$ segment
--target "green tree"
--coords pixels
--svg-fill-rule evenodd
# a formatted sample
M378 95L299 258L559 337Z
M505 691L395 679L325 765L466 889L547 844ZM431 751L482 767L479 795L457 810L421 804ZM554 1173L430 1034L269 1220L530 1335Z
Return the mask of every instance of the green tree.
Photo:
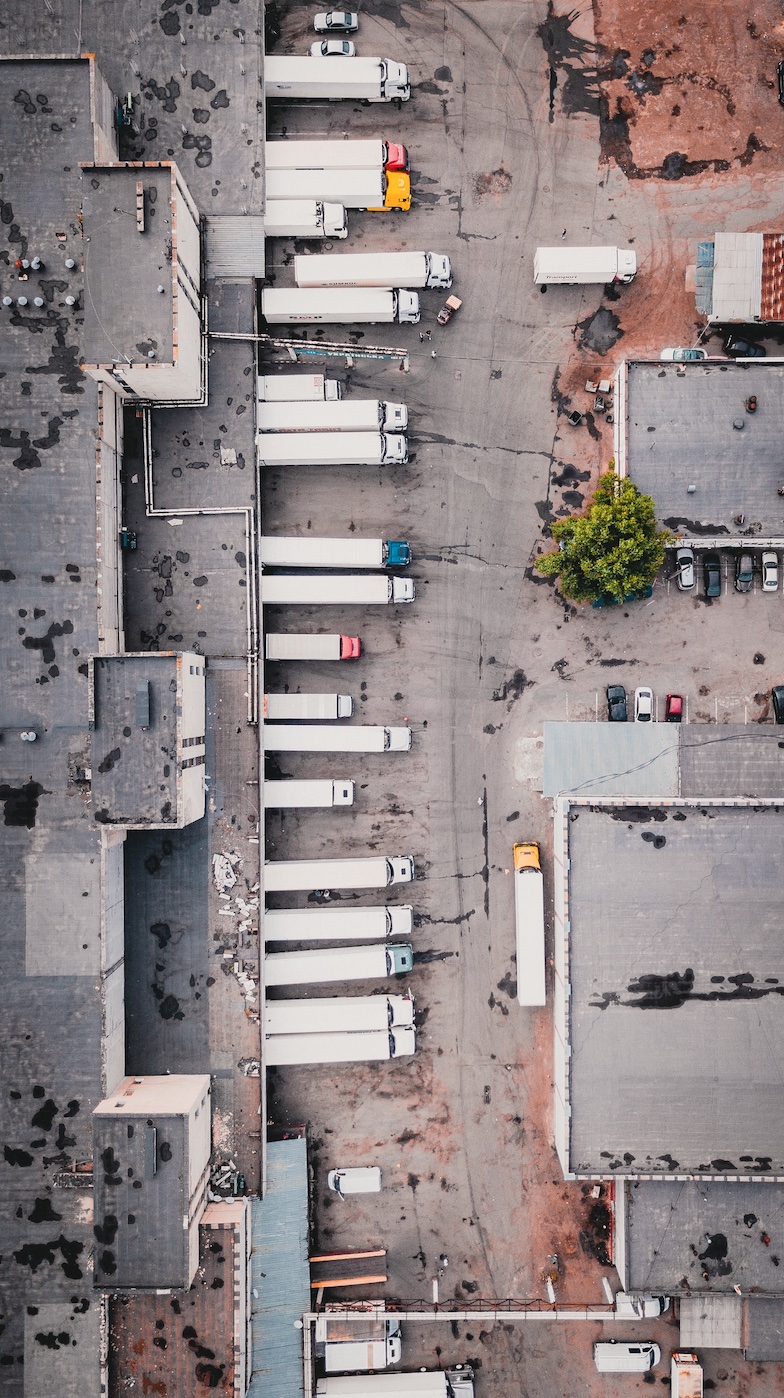
M537 570L547 576L558 577L561 594L572 600L586 602L602 598L621 602L633 594L643 592L651 584L665 557L665 544L671 536L668 530L656 530L654 499L639 491L631 481L609 471L600 478L593 499L584 513L554 523L550 529L558 547L535 561Z

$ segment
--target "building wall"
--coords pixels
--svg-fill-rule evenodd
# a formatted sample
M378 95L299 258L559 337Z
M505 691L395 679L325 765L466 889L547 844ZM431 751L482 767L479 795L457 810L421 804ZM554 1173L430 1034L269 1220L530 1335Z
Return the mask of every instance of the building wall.
M177 357L176 364L139 364L121 367L122 381L141 399L156 402L198 400L201 392L201 329L200 316L184 295L178 290L175 311L175 338ZM96 376L91 367L87 366L90 373Z
M97 594L100 654L116 654L121 650L123 643L122 570L119 540L122 504L120 480L120 465L122 454L122 412L121 401L116 386L99 388L98 437L96 459Z
M554 1130L556 1148L565 1178L570 1176L569 1147L569 1075L568 1064L570 1052L569 1019L569 918L568 803L560 800L555 802L553 854L554 907Z
M91 113L93 128L93 160L97 163L117 161L118 149L115 119L116 99L92 56L90 58Z
M106 830L102 831L101 861L102 869L102 917L101 960L102 995L102 1090L105 1096L112 1092L125 1075L124 922L124 851L125 831Z
M206 698L205 657L187 651L178 661L180 712L178 716L179 723L178 758L182 765L179 775L180 785L180 815L182 824L186 825L203 817L206 807L205 774Z

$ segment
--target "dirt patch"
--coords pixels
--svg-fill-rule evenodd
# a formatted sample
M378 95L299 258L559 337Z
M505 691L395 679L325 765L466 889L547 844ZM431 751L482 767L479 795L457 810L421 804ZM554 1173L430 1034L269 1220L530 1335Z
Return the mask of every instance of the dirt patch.
M474 190L477 201L490 197L503 195L511 187L513 178L510 172L501 167L494 171L477 175L474 180Z

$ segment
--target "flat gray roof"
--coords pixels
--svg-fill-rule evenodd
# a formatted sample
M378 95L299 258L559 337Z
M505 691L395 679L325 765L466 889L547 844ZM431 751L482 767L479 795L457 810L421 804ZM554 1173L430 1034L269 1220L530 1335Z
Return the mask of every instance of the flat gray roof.
M674 1295L730 1293L739 1285L744 1293L754 1288L769 1294L784 1295L784 1233L784 1186L771 1184L700 1181L643 1181L618 1187L625 1188L627 1288Z
M658 520L684 536L727 534L736 539L740 531L734 517L745 514L745 529L753 524L758 538L784 538L784 499L776 492L784 483L784 463L781 446L784 429L784 364L756 361L744 363L726 362L685 364L629 363L628 369L627 470L636 485L655 499ZM755 414L746 413L745 400L755 394L759 405ZM736 421L744 424L739 432L733 425Z
M84 340L86 363L94 364L152 362L171 363L173 358L173 321L171 168L139 165L128 167L94 167L83 170L84 270ZM143 227L137 227L137 184L143 191Z
M784 1174L784 1119L780 1111L781 1085L780 1063L784 1047L784 945L781 934L781 870L784 859L784 805L636 802L574 805L568 809L570 1029L570 1167L577 1173Z
M93 739L92 793L95 819L107 824L159 826L178 822L178 788L177 657L173 654L147 653L139 655L119 655L95 658L95 728Z

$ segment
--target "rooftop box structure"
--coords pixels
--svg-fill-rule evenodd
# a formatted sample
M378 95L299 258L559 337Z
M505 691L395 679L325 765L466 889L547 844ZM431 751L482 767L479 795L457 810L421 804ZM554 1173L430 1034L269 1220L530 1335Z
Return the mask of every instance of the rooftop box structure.
M784 234L777 232L716 232L713 241L698 243L696 270L696 308L707 316L708 322L724 324L774 323L784 321Z
M121 826L128 829L181 828L202 817L205 809L205 658L194 653L143 653L96 657L93 663L95 702L92 780L94 819L101 824Z
M184 180L174 162L83 166L84 295L84 367L94 378L139 399L162 402L199 400L202 380L201 257L199 215Z
M205 1206L211 1148L211 1093L209 1075L171 1075L141 1079L126 1077L111 1096L98 1104L93 1113L94 1179L95 1286L118 1290L133 1289L186 1289L192 1284L198 1263L199 1225Z

